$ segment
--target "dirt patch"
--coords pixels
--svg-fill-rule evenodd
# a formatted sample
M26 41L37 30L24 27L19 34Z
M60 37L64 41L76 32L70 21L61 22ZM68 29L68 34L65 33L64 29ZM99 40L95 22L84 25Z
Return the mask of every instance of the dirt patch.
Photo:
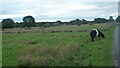
M37 40L30 40L22 42L23 43L29 45L27 44L31 45L35 44L39 41Z
M82 37L84 36L78 35L51 35L49 36L56 37Z

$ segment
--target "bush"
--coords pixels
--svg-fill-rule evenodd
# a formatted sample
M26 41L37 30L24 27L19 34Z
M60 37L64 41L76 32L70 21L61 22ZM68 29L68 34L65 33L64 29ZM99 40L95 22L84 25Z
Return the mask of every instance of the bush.
M3 19L2 22L2 28L13 28L14 26L14 21L12 19L8 18L9 19Z

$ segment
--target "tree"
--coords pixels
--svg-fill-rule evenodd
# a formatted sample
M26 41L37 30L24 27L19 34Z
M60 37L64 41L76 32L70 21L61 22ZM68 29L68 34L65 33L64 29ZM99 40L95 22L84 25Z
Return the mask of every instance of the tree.
M96 23L104 23L108 21L107 19L103 18L95 18L94 21Z
M20 23L16 22L15 24L14 22L14 27L18 27L19 28L20 27Z
M120 16L119 15L116 19L116 22L120 22Z
M14 26L14 21L12 19L8 18L7 19L3 19L2 22L2 28L13 28Z
M62 23L62 21L58 20L55 22L58 23L60 26Z
M61 23L61 21L59 20L55 21Z
M83 19L82 18L82 22L81 20L82 24L87 24L87 20Z
M77 19L75 21L77 25L80 25L81 23L80 24L81 20Z
M112 16L109 17L109 22L114 22L114 20Z
M80 25L81 24L81 20L77 19L73 20L71 20L70 23L72 25Z
M35 25L35 19L31 16L27 16L23 17L23 24L22 22L23 26L24 27L28 27L28 28L36 26Z

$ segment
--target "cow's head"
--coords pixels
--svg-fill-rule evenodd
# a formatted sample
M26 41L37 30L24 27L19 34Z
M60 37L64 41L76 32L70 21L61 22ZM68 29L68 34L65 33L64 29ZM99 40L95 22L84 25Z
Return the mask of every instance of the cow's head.
M104 38L105 38L104 34L101 34L101 37Z

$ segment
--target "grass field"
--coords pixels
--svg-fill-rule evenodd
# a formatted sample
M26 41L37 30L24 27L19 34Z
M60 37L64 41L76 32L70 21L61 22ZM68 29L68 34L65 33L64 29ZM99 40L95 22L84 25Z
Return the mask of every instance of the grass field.
M0 30L0 67L2 67L2 32Z
M91 25L85 24L87 25L75 26L60 26L44 28L37 27L26 31L25 29L16 28L10 29L5 29L2 36L3 38L2 43L3 55L2 53L3 66L38 66L42 65L42 66L46 65L51 66L74 66L78 65L83 66L114 66L114 63L112 59L112 46L113 34L115 26L114 24L97 24ZM89 35L89 31L94 28L99 29L105 34L106 38L102 39L95 39L95 42L91 42L90 36ZM60 31L58 32L52 33L51 31ZM67 31L70 30L73 32L64 32ZM15 32L13 33L10 32ZM82 31L83 30L85 31Z

